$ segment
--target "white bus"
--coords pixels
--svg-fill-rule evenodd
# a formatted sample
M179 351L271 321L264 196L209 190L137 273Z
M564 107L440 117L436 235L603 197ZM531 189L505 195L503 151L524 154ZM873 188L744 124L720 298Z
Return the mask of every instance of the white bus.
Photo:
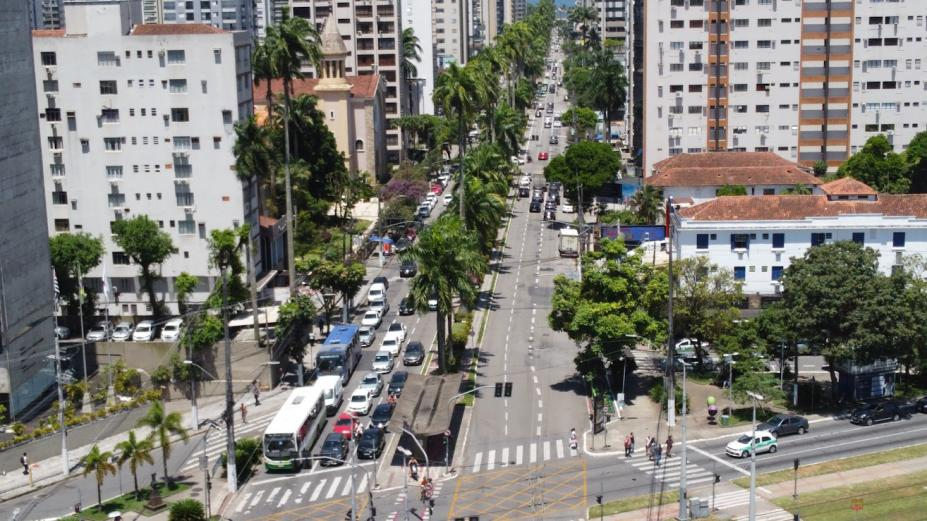
M310 461L302 458L309 458L311 450L321 434L326 422L324 392L317 386L295 388L266 429L263 438L263 451L265 467L268 471L277 470L289 470L298 471L303 463Z

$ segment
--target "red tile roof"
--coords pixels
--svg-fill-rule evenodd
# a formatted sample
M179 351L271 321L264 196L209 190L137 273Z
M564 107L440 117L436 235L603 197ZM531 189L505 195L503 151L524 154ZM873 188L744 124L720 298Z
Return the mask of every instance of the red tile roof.
M831 195L877 195L876 191L864 183L851 177L845 177L820 185L820 190L826 194Z
M64 29L35 29L31 31L33 37L64 37L66 33Z
M162 35L180 35L203 34L217 34L225 32L221 29L205 24L140 24L133 27L131 34L137 36Z
M379 84L380 77L377 73L371 75L345 76L345 80L351 85L351 93L352 97L361 98L374 98ZM316 78L307 78L293 80L293 94L298 96L304 94L311 95L315 95L315 90L320 80ZM254 88L254 100L256 105L262 105L266 104L266 83L262 81L259 85L256 81ZM283 91L283 85L282 80L273 80L271 83L272 90L275 96L281 95Z
M711 152L707 153L685 154L674 156L654 164L654 174L644 180L645 184L661 187L678 186L765 185L818 185L822 182L796 164L786 160L771 152Z
M261 215L259 218L259 223L260 227L273 227L278 223L278 219L268 216Z
M801 220L813 217L831 217L845 215L866 215L909 216L917 218L927 218L927 194L906 194L900 195L880 194L876 200L835 201L828 199L827 195L781 195L759 196L728 196L719 198L676 211L681 217L695 221L766 221Z

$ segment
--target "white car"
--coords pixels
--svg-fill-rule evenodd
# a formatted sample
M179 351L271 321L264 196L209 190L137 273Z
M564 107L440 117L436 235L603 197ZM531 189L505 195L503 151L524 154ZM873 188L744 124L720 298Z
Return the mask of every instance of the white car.
M677 354L684 353L694 353L697 342L696 339L688 338L684 338L676 343L675 347ZM706 350L710 347L708 342L701 342L701 347Z
M372 365L373 372L382 373L388 373L393 370L395 357L390 351L384 350L380 350L375 355Z
M398 356L401 349L401 344L398 339L394 336L385 336L383 341L380 347L380 352L389 352L393 357Z
M401 343L405 342L407 333L407 327L401 322L397 320L393 320L390 324L386 334L386 336L394 335L399 337L400 344Z
M733 457L744 458L750 457L750 444L752 431L744 433L735 440L728 443L725 450L726 454ZM755 432L755 451L757 454L765 452L774 453L778 451L778 444L777 439L774 434L769 431L758 431Z
M445 205L450 204L453 198L452 194L448 193L443 196L443 201Z
M183 323L182 319L177 318L169 320L166 322L162 329L160 337L162 341L174 342L180 338L181 330Z
M562 205L562 212L565 213L573 213L576 211L574 207L571 203L564 202Z
M105 341L109 339L112 332L112 327L110 323L105 321L101 321L91 327L87 334L86 340L91 342L100 341Z
M374 327L365 326L360 328L359 337L359 342L362 347L367 347L371 345L375 341L376 337L376 332Z
M352 393L346 411L360 416L368 415L372 405L372 397L368 390L358 389Z
M436 311L437 309L438 302L436 297L429 297L427 301L428 306L431 311Z
M384 300L386 297L386 287L381 283L376 283L371 285L368 291L367 296L367 300L370 301Z
M146 320L139 323L136 327L132 335L132 341L150 341L155 338L156 328L153 322L149 320Z
M380 313L381 317L386 315L389 310L389 303L385 300L376 300L368 302L368 311L376 311Z
M553 122L553 127L556 128L561 128L562 126L562 124L560 120L558 119Z
M367 326L375 328L379 327L382 321L382 317L379 311L374 310L370 310L365 313L361 321L361 326Z
M112 341L126 341L131 339L133 332L133 324L126 322L121 322L113 329L112 336Z
M510 161L514 164L520 165L524 165L525 164L525 160L523 157L519 156L511 156Z
M359 390L367 390L373 397L380 396L384 384L380 374L376 372L370 372L365 375L358 387Z

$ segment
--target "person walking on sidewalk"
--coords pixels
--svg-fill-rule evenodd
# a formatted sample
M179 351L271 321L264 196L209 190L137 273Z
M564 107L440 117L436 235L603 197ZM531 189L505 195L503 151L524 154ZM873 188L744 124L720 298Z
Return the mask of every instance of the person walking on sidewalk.
M648 460L652 461L654 457L653 447L654 445L654 438L648 435L646 441L645 450L648 456Z
M252 381L252 390L256 407L260 405L259 399L260 395L260 389L258 383L256 379Z
M247 423L246 418L247 414L247 410L246 405L242 402L240 405L240 411L243 423Z
M671 456L671 451L673 447L673 439L671 435L668 435L666 442L666 457L668 460Z
M662 454L662 448L659 443L655 443L653 449L653 458L655 462L656 466L660 467L660 463Z
M624 444L624 454L626 459L630 457L630 448L631 444L630 439L630 435L629 435L625 437Z
M29 468L28 457L26 452L25 451L20 459L20 462L23 467L23 474L28 476L29 472Z
M628 456L629 458L633 457L633 454L635 450L635 438L633 432L631 432L630 435L630 452Z

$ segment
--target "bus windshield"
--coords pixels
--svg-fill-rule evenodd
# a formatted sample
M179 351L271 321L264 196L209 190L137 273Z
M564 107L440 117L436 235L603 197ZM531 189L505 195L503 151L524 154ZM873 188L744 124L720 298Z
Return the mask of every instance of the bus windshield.
M339 355L320 355L317 360L318 368L321 373L329 373L336 372L339 366L342 366L342 357Z
M265 454L268 458L277 459L288 458L293 456L295 452L295 447L293 443L293 439L291 435L283 434L268 434L264 436Z

